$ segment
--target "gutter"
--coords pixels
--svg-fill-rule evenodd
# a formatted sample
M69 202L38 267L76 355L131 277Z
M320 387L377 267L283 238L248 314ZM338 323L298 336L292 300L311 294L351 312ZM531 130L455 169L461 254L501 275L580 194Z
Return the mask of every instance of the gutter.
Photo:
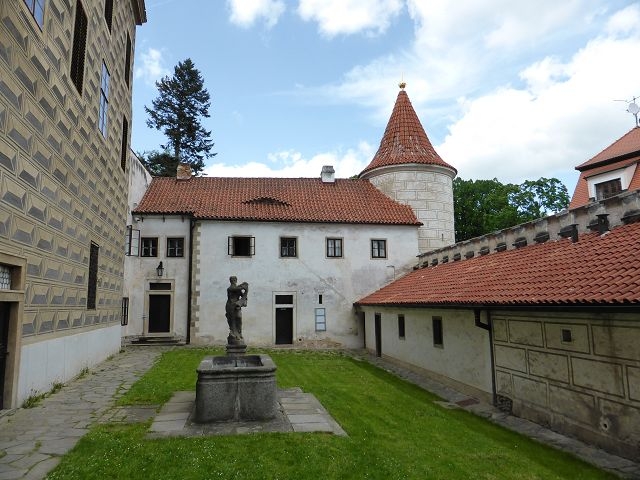
M494 351L493 342L492 323L490 310L486 309L487 324L480 322L481 314L481 309L474 309L475 326L483 329L487 331L489 336L490 358L491 371L492 389L492 404L495 406L497 402L496 379L495 370Z

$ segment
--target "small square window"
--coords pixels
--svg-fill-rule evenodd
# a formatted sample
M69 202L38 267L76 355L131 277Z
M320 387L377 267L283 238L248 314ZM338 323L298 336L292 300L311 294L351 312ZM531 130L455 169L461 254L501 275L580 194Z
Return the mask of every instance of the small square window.
M343 258L343 240L340 238L326 238L326 256L329 258Z
M167 252L166 257L184 257L184 238L167 238Z
M378 239L371 239L371 258L387 258L387 249L386 240Z
M322 331L326 331L326 312L325 308L316 308L315 311L315 330L319 332Z
M228 254L235 257L249 257L255 255L255 237L247 236L232 236L228 238Z
M280 257L297 257L297 239L293 237L280 237Z
M403 314L399 314L398 317L398 335L400 339L404 339L405 337L405 317Z
M563 329L561 330L562 342L564 343L568 343L572 342L572 331L569 329Z
M141 237L141 257L158 257L158 237Z
M433 342L434 346L439 347L443 347L443 332L442 317L432 317L432 322Z

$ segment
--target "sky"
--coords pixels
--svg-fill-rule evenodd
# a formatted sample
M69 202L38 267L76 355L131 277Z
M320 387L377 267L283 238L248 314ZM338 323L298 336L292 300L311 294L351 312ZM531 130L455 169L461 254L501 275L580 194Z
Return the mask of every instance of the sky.
M133 96L132 149L136 152L159 150L167 137L146 125L146 110L158 93L154 82L170 74L179 62L191 57L211 96L210 117L201 121L212 134L215 155L207 160L204 173L209 176L318 177L323 165L333 165L339 178L355 176L371 161L380 143L402 81L418 117L437 152L464 179L492 179L514 183L546 177L558 177L572 193L578 176L574 167L597 154L637 125L627 106L640 94L640 3L636 0L291 0L145 0L148 22L137 28Z

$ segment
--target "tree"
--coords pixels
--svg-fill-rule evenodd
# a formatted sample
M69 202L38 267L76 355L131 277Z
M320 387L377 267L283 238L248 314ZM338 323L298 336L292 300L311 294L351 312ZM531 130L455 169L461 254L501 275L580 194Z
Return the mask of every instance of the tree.
M455 231L456 241L461 241L539 218L554 212L560 211L568 206L569 198L566 187L556 178L543 178L533 181L528 180L519 185L515 184L503 184L496 179L488 180L464 180L457 177L453 183Z
M167 151L162 152L154 150L154 151L139 153L137 155L142 163L153 176L164 177L171 177L176 176L177 168L179 161L174 155Z
M149 116L147 126L160 130L167 136L168 142L161 146L167 153L172 152L173 157L181 162L190 164L193 174L199 174L204 167L204 159L216 154L210 152L214 144L210 137L211 133L204 128L200 121L201 117L209 118L210 97L200 73L195 67L192 60L188 58L174 67L174 73L172 77L166 76L156 83L159 93L158 97L152 101L152 109L145 106L145 110ZM154 159L164 158L162 153ZM170 175L175 175L175 171Z

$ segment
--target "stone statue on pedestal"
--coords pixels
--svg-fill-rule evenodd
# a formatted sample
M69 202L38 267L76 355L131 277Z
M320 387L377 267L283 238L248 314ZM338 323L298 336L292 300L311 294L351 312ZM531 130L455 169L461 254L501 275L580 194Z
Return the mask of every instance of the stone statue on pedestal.
M244 340L242 334L242 307L247 307L248 283L244 282L237 284L237 276L230 276L230 285L227 289L227 300L225 308L225 314L229 327L228 345L244 345Z

